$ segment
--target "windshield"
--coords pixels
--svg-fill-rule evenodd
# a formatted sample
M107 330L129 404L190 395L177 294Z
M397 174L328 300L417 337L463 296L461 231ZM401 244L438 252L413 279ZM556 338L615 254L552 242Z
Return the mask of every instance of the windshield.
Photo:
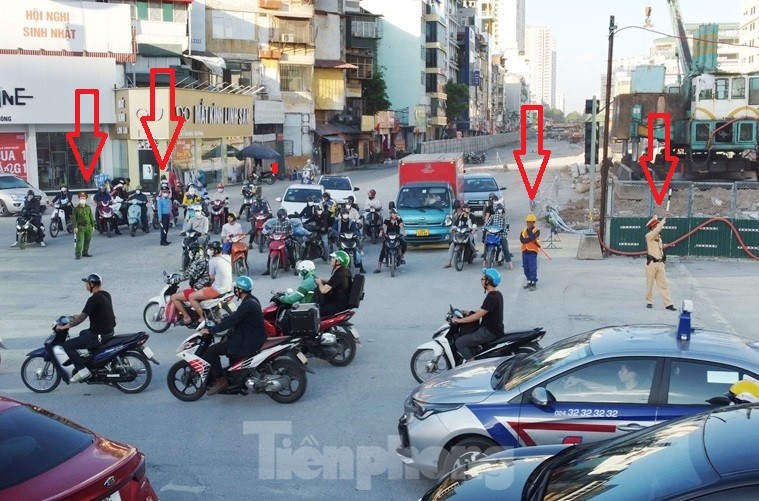
M21 179L14 176L0 176L0 189L19 189L17 188L26 189L30 189L31 187L28 183Z
M499 190L497 184L493 178L485 177L487 178L482 178L466 179L464 185L464 191L469 193L474 192L495 192Z
M352 189L350 181L346 178L341 177L339 178L322 178L319 184L325 187L325 189L330 190L351 191Z
M556 367L560 367L572 361L584 358L592 354L590 350L589 342L595 330L564 339L532 354L516 362L511 371L509 376L504 385L505 389L509 390L544 373Z
M289 202L306 203L308 198L309 197L313 197L314 201L318 201L321 200L321 191L312 189L304 188L290 188L286 193L284 199L285 202Z
M534 493L542 499L549 500L572 498L577 499L605 499L617 501L666 498L689 490L696 486L709 483L719 478L710 466L704 452L702 438L703 426L708 416L702 415L618 438L590 448L582 454L568 458L548 471L545 493ZM571 494L583 494L575 497Z
M398 199L398 208L421 209L434 208L441 209L450 207L450 201L449 190L445 187L433 187L427 188L421 187L403 188L400 193Z

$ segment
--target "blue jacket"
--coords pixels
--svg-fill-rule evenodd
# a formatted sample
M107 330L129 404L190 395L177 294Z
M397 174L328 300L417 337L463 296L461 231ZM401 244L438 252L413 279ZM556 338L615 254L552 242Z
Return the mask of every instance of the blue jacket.
M172 203L171 199L160 196L157 201L157 209L159 216L170 215L172 211Z

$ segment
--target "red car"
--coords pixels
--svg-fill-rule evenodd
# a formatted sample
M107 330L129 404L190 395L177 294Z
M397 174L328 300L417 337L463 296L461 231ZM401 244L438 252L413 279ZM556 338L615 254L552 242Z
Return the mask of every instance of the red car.
M145 473L146 463L144 455L132 446L111 441L81 426L34 405L26 404L0 396L0 499L73 500L96 500L112 501L121 500L150 501L158 499Z

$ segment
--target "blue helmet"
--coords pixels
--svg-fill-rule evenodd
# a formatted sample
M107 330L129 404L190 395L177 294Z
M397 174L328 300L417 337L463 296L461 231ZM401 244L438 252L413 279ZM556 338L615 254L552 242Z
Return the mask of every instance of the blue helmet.
M246 276L239 276L234 283L234 288L249 293L251 292L253 287L253 283L250 277Z
M494 286L494 287L498 287L501 281L501 275L496 269L492 268L482 268L482 273L486 278L486 282L488 282Z

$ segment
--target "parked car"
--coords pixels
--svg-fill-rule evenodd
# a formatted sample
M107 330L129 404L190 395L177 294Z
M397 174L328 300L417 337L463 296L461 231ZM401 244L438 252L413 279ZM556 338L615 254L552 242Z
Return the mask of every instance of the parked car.
M330 192L331 198L337 202L345 202L348 196L353 195L355 199L354 191L359 191L359 187L354 187L349 177L340 175L321 175L318 181L318 184L323 186L325 191Z
M506 189L506 187L500 187L494 177L490 174L478 173L476 174L463 174L463 185L464 201L470 205L471 213L481 220L483 216L483 210L488 201L488 197L490 193L495 193L498 197L501 204L503 201L500 191Z
M707 399L724 394L732 383L745 379L759 379L759 342L732 334L695 329L687 342L678 341L678 327L663 325L631 325L597 329L569 337L528 356L468 363L427 381L415 389L407 399L398 425L401 442L398 452L405 463L432 475L445 473L488 452L526 446L594 442L617 436L675 418L710 409Z
M36 196L41 197L41 209L44 214L46 206L47 195L42 191L33 187L23 179L11 174L0 173L0 216L7 216L19 213L23 207L28 190L33 190Z
M27 404L0 396L0 499L56 499L67 500L94 499L146 501L159 499L146 475L146 457L133 446L112 441L64 418L34 405Z
M503 452L468 464L450 473L422 497L423 501L461 501L570 499L623 501L672 500L755 500L759 489L759 463L756 459L754 444L759 440L759 404L746 404L713 410L679 419L603 442L573 446L563 445L532 447Z
M285 208L288 214L299 213L306 207L308 198L313 196L314 202L319 203L322 199L322 193L326 190L320 185L291 184L286 190L283 196L275 199L276 201L281 203L281 208Z

